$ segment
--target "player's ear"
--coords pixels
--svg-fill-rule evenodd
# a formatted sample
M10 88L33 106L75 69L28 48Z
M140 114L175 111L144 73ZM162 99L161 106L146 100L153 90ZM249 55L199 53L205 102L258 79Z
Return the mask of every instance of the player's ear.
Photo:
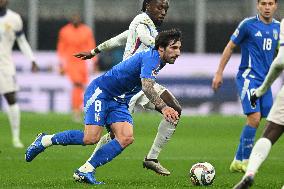
M159 47L159 50L162 54L165 50L165 48L160 46Z

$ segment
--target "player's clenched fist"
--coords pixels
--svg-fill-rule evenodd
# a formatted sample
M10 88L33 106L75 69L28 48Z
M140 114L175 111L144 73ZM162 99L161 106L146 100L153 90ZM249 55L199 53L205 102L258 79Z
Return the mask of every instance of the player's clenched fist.
M165 107L161 110L166 120L174 124L179 120L179 115L177 111L176 111L172 108L168 106Z

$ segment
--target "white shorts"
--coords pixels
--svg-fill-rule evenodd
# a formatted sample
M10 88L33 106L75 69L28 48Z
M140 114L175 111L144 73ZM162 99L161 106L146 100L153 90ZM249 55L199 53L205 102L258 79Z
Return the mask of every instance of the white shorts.
M0 94L5 94L10 92L14 92L18 90L18 85L17 87L15 75L11 75L6 73L2 70L0 70Z
M284 126L284 86L283 86L280 91L277 95L276 99L273 105L267 118L267 120L283 126Z
M135 109L135 107L141 107L145 109L154 110L155 110L155 105L152 103L150 101L146 96L143 91L141 91L139 92L131 98L129 105L129 111L131 114L134 113ZM160 95L165 91L167 90L164 86L160 85L157 82L154 86L154 88L159 95Z

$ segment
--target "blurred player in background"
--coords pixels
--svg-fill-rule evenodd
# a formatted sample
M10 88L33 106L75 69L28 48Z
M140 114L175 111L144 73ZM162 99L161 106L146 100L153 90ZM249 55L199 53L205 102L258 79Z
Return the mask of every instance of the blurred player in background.
M253 183L254 177L258 170L261 165L267 157L271 149L271 147L280 137L284 131L284 86L283 86L277 96L277 97L267 118L267 122L262 136L256 143L252 150L249 160L247 170L241 182L237 184L234 188L237 189L245 189L250 187ZM251 105L256 106L260 99L270 87L275 80L282 72L284 68L284 19L282 19L280 29L280 46L279 51L277 56L273 62L269 71L262 85L256 89L251 98Z
M90 52L84 52L77 54L77 57L84 59L88 59L94 57L102 51L107 51L119 46L126 45L123 58L124 60L137 53L150 47L153 47L155 42L155 38L158 34L157 28L161 25L167 13L169 6L168 0L143 0L142 11L144 12L136 16L131 23L128 30L109 40L101 44ZM172 124L163 118L159 125L158 132L151 148L143 162L143 167L154 171L162 175L170 175L170 171L165 168L159 163L158 158L159 154L166 144L171 138L176 128L177 124ZM155 106L150 101L142 91L141 91L133 97L130 102L129 107L130 112L134 114L134 107L139 106L145 109L157 110ZM155 89L163 100L171 107L181 114L181 107L175 97L163 86L156 84ZM103 145L111 140L110 134L107 134L102 137L95 150L96 151Z
M147 97L163 115L167 121L173 124L179 120L180 114L172 108L161 98L159 93L155 90L156 78L159 72L167 63L174 64L175 60L180 56L181 40L181 31L174 29L162 32L156 37L155 47L136 54L123 61L101 76L92 81L86 90L84 98L85 120L85 128L84 132L76 130L71 130L57 133L53 135L48 135L41 133L29 147L26 152L26 161L30 163L38 154L42 152L48 147L52 145L91 145L96 143L100 140L104 127L110 128L116 137L93 153L83 166L76 170L73 176L77 181L93 184L103 184L95 179L94 174L97 168L109 162L118 155L128 146L133 143L133 121L130 113L128 109L128 104L132 96L142 90Z
M12 138L13 146L17 148L25 147L20 140L20 111L18 103L17 104L16 94L18 87L16 83L16 71L15 66L12 60L12 51L15 40L16 40L19 47L23 54L31 60L32 64L32 71L34 72L38 70L33 53L30 46L27 41L23 31L23 23L21 18L19 14L7 8L8 0L0 0L0 94L4 96L7 101L8 105L8 110L7 112L11 128L12 134Z
M220 87L223 81L223 72L237 44L241 47L242 58L238 73L236 78L238 91L241 101L244 113L247 117L247 121L240 137L240 142L234 159L230 166L231 172L243 172L246 170L247 164L254 142L256 130L258 128L261 118L267 117L273 102L271 88L260 98L255 107L251 107L249 100L253 91L262 84L271 64L273 60L278 43L279 31L279 22L272 18L277 8L277 0L257 0L257 8L259 13L256 17L247 18L241 22L231 38L225 49L221 58L220 64L212 82L212 87L215 91Z
M66 74L70 80L72 84L72 93L71 97L72 101L72 105L73 121L77 122L81 122L81 115L83 103L83 95L85 87L88 82L88 66L85 62L74 57L73 54L79 51L85 51L91 48L95 48L95 41L92 30L89 26L86 25L81 22L81 18L79 14L74 14L71 19L71 22L60 29L58 39L57 50L61 65L60 66L61 70L61 74Z

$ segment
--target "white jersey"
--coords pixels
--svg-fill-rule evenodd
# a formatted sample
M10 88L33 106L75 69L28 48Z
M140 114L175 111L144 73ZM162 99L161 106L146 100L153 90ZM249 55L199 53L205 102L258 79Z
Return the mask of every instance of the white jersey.
M5 73L14 74L15 74L15 68L14 64L12 60L12 50L15 40L17 36L23 33L23 23L21 18L20 15L15 12L11 10L7 9L7 11L5 15L4 16L0 16L0 70L5 71Z
M150 47L153 47L155 43L155 38L158 34L158 32L155 25L148 15L145 13L141 13L134 18L129 27L129 30L125 49L123 59L125 59L129 57L138 52L140 52Z

